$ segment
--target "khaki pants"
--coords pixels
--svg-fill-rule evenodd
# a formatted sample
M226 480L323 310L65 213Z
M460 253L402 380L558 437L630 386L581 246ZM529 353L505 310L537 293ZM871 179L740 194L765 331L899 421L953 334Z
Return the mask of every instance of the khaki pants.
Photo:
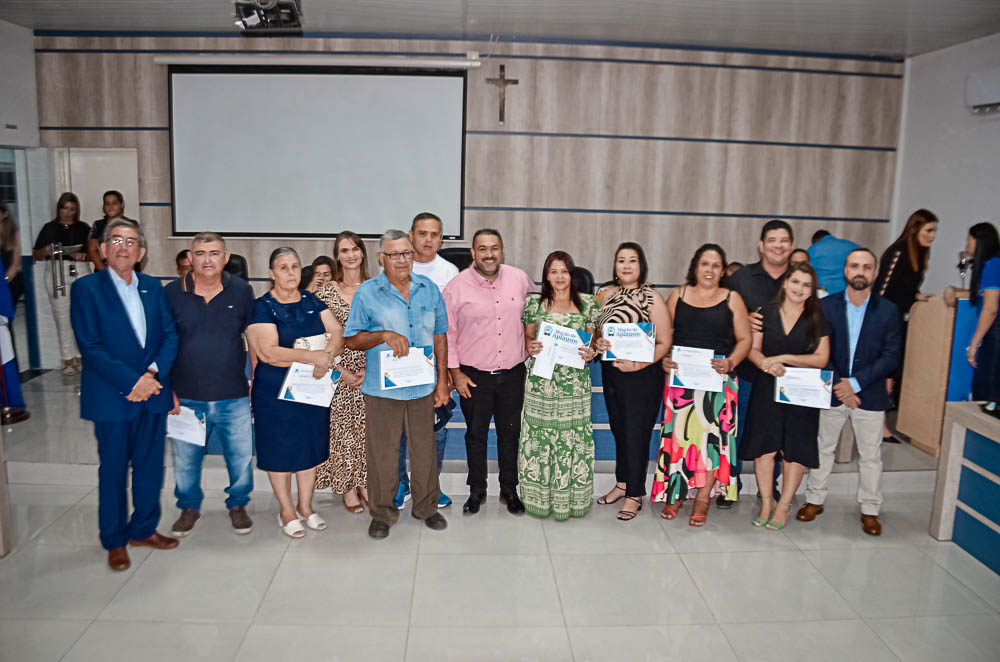
M882 468L881 444L885 412L854 409L841 405L821 412L818 437L820 464L819 468L810 470L806 479L806 502L822 506L828 493L828 480L834 464L834 456L845 422L850 419L859 453L859 484L857 497L863 515L877 515L883 499L879 488Z
M397 521L400 513L393 503L398 484L398 465L400 437L405 427L410 455L410 481L413 505L411 514L418 519L425 519L436 513L440 489L438 479L436 445L433 427L434 421L433 394L413 400L394 400L365 394L367 479L370 511L373 519L391 525Z

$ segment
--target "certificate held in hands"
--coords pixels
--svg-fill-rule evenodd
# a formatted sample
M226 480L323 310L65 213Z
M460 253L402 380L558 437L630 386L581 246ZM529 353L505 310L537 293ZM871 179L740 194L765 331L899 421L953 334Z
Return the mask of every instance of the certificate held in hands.
M415 347L411 346L407 355L400 357L395 357L392 350L384 350L380 352L380 359L381 389L386 390L431 384L435 384L436 380L435 358L432 346Z
M602 334L612 347L604 353L602 360L607 361L622 359L650 363L654 360L654 355L656 328L653 323L607 323L602 326Z
M341 373L335 370L328 370L319 380L313 377L313 366L309 364L294 362L289 368L285 378L279 390L278 399L285 401L324 407L329 407Z
M578 369L585 369L585 363L579 352L579 348L590 344L593 334L584 331L549 323L540 324L537 340L543 344L543 350L536 356L532 369L532 374L546 379L551 379L555 363Z
M719 392L723 391L724 376L718 373L710 363L715 356L712 349L693 348L675 345L672 349L671 358L677 367L671 371L669 386L674 387L714 392Z
M813 408L830 409L831 403L833 372L825 370L802 368L786 368L784 376L775 378L775 401L784 404L790 404Z

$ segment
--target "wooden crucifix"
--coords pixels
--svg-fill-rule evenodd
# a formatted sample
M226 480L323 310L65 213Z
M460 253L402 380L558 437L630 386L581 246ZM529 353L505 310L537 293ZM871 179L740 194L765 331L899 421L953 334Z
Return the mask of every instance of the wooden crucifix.
M506 87L509 85L518 85L519 79L507 79L505 76L505 65L499 65L499 77L495 78L487 78L485 82L496 86L498 91L499 111L499 125L505 125L505 107Z

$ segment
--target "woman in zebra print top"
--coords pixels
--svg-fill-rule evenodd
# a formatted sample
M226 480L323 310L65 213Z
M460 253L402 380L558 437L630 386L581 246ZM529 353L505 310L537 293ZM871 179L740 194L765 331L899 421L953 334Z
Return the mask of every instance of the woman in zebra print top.
M618 360L602 362L602 380L610 427L615 439L616 451L616 486L598 500L599 504L611 504L625 498L625 502L618 514L619 520L631 520L641 508L646 491L646 475L648 466L650 437L660 409L664 386L664 373L659 363L671 344L671 327L665 303L647 279L648 267L643 249L635 242L624 242L615 251L613 281L596 295L601 306L597 331L598 335L605 323L654 323L656 332L653 363ZM605 339L599 339L597 348L605 352L609 345Z

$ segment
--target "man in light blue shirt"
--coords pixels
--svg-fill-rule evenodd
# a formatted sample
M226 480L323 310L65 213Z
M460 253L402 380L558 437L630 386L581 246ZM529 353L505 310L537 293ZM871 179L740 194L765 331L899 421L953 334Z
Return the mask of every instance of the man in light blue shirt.
M846 307L846 316L848 333L849 361L849 365L854 365L855 355L865 315L871 297L869 291L860 305L855 305L852 301L850 297L845 297ZM847 379L856 395L862 390L860 385L855 377L851 376Z
M344 332L347 348L366 352L366 373L361 389L365 399L367 476L370 508L372 519L368 534L374 538L385 538L400 514L393 501L398 485L398 460L400 436L405 428L410 449L413 504L412 514L434 530L446 529L447 521L437 512L439 493L436 444L433 430L434 407L444 405L450 397L447 369L447 339L448 321L444 301L437 286L428 278L412 273L414 251L408 233L390 229L380 238L378 259L384 273L360 285L354 296ZM405 356L411 347L434 347L435 383L387 389L382 385L381 352L391 350L396 357Z
M806 250L810 258L810 262L817 274L818 285L827 291L828 295L843 291L846 287L844 272L845 261L848 254L860 247L852 241L835 237L826 230L819 230L812 236L812 245Z

